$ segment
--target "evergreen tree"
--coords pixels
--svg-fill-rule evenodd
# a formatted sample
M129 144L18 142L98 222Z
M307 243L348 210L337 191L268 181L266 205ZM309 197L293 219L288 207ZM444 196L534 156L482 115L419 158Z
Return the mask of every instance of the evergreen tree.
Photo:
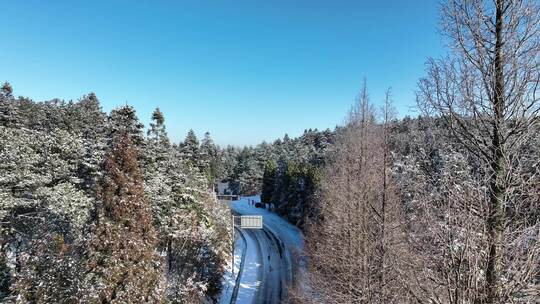
M16 101L13 97L11 92L12 92L11 86L6 82L0 91L0 126L13 127L17 127L20 120L18 108Z
M119 136L120 137L126 134L130 135L131 140L136 147L141 148L144 142L143 131L144 126L139 120L136 114L135 109L131 106L126 105L116 109L112 110L108 120L108 130L109 142L113 143L119 140Z
M0 90L1 94L7 97L13 97L13 89L11 85L6 81L5 81L1 87Z
M86 277L82 301L89 303L125 303L158 302L161 297L159 287L162 270L160 266L159 259L155 252L157 240L152 221L151 211L144 195L142 179L137 159L137 151L127 134L121 138L106 158L105 167L105 173L98 196L99 202L97 209L97 223L93 230L93 236L89 243Z
M84 96L77 102L68 106L66 113L67 117L67 124L69 132L75 132L80 133L84 141L85 153L84 159L79 168L79 177L84 181L83 186L87 191L92 192L99 177L101 164L105 155L107 144L106 124L107 120L107 115L102 111L101 106L97 97L94 93L90 93Z
M150 129L148 130L147 135L150 141L156 144L167 148L170 144L164 123L165 123L165 119L163 114L158 107L153 111L152 118L151 116L152 121L150 124Z
M200 153L200 165L202 166L204 174L206 175L211 184L213 184L215 180L218 175L219 166L218 153L218 147L214 143L211 137L209 132L206 132L202 141L201 140Z
M266 162L264 171L263 176L263 180L261 198L262 203L271 203L271 199L275 189L276 176L277 170L277 165L274 161L270 160Z
M147 145L143 151L144 159L144 166L148 173L156 173L153 171L161 171L162 174L166 174L164 171L167 167L171 155L170 151L171 147L165 126L165 119L163 114L157 107L152 115L149 129L147 132ZM163 164L164 161L167 165Z
M229 145L227 147L219 152L220 156L219 160L221 169L219 175L220 180L228 181L232 181L233 177L234 169L237 163L237 157L239 153L239 149L233 146Z
M184 141L181 145L180 151L183 159L189 161L194 167L199 167L199 142L195 133L192 129L190 129Z
M16 99L0 91L0 101L15 111L3 111L6 122L16 116L20 124L0 124L0 302L15 300L28 303L160 302L164 300L156 293L156 298L126 299L126 290L141 287L139 294L145 293L146 284L159 280L160 289L165 289L168 302L199 303L209 296L215 296L219 290L223 261L230 247L226 207L214 202L208 191L207 179L202 175L199 168L181 160L180 152L169 145L165 130L163 115L155 114L147 139L142 136L142 127L131 107L115 109L109 118L102 112L96 96L92 92L76 102L64 102L57 99L45 102L36 102L24 97ZM141 143L136 150L141 153L141 173L144 177L144 195L148 198L152 213L150 220L157 232L155 242L150 240L148 220L137 216L126 204L137 203L124 188L138 184L121 172L130 161L118 159L116 171L103 165L108 142L121 139L124 132L140 138ZM149 257L152 248L168 259L166 271L157 271L159 279L155 279L146 266L158 260ZM109 204L113 191L103 185L107 182L118 185L117 201ZM125 216L113 217L119 207ZM114 301L111 294L115 288L118 292ZM98 180L105 180L100 187L96 186ZM140 281L141 285L135 286L130 283ZM99 203L96 211L96 195Z
M291 140L288 134L285 134L283 140L284 143L286 144L290 142Z
M238 156L235 168L233 170L232 181L232 190L236 193L246 195L253 195L260 192L262 177L262 171L259 167L252 147L244 147Z
M97 97L94 93L90 93L82 97L81 99L74 103L69 103L66 108L65 119L65 124L69 129L71 131L80 132L85 139L94 139L98 137L103 137L107 118L106 114L102 110L100 103Z

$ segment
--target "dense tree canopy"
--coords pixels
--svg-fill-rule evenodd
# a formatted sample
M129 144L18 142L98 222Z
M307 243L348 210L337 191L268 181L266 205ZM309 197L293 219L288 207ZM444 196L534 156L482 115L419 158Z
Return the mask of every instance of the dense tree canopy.
M40 303L79 303L81 297L90 301L125 302L134 297L145 297L150 302L192 303L217 295L222 268L229 246L227 212L222 205L217 205L209 191L209 179L193 159L202 159L207 156L192 154L188 157L170 144L165 128L165 116L156 108L146 136L133 107L125 106L115 109L108 115L102 111L96 95L91 93L76 101L65 102L60 100L36 102L23 97L14 98L11 86L5 84L0 96L0 219L2 235L0 242L0 301L11 303L17 299ZM124 136L129 136L129 145Z

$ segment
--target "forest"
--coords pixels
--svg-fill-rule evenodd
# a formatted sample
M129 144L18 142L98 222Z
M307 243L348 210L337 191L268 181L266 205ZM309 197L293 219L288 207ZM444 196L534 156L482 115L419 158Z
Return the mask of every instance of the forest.
M392 88L387 89L382 100L373 100L365 79L344 123L327 130L307 129L296 138L285 134L282 138L252 146L217 146L208 131L200 141L191 129L182 142L174 143L168 138L164 114L156 107L148 127L141 123L133 106L124 105L105 114L94 92L73 101L58 100L36 101L14 94L15 89L6 81L0 92L0 303L217 303L223 272L231 253L230 209L215 198L216 182L228 182L233 193L245 196L260 195L261 201L303 232L305 240L303 251L308 264L305 271L290 288L288 303L435 303L466 304L537 303L540 298L540 74L540 9L536 1L484 1L450 0L441 5L441 32L448 45L446 56L428 59L416 89L416 116L401 116L395 111Z
M74 102L55 100L38 103L23 97L15 98L10 83L4 83L0 96L0 186L2 230L0 264L0 300L7 303L128 303L144 302L193 303L215 295L219 290L223 260L229 255L230 232L227 223L228 209L214 200L209 172L216 148L208 135L200 145L192 131L183 143L173 144L168 140L163 112L156 108L146 135L133 107L125 106L115 109L108 115L102 111L97 97L91 93Z

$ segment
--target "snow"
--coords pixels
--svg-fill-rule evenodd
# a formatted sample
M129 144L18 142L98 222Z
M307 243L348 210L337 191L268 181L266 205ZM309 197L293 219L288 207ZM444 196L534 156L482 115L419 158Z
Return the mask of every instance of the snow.
M242 254L246 249L244 266L241 274L239 287L236 302L242 304L257 303L257 299L261 297L259 293L269 267L264 260L261 255L265 248L260 242L262 238L257 239L257 231L243 230L242 234L244 238L236 232L237 237L235 243L235 272L233 277L230 272L230 263L228 266L222 282L223 290L218 303L230 303ZM268 210L254 207L249 201L260 202L260 196L241 197L239 200L230 202L230 208L235 212L242 215L262 215L264 229L269 231L278 237L283 244L288 265L286 273L286 282L293 282L293 274L300 274L304 273L304 259L301 253L304 241L301 231L297 228L278 215Z
M231 273L231 263L229 263L225 266L225 270L224 275L222 281L222 290L221 295L219 301L220 304L230 303L233 293L234 288L239 271L241 260L242 255L246 248L246 245L242 238L236 238L235 242L234 253L234 273Z
M260 203L260 195L255 196L241 197L240 200L232 201L230 205L232 210L240 214L249 215L263 215L263 225L277 235L289 248L295 248L299 252L303 247L303 236L301 231L295 226L291 224L286 220L275 213L261 208L256 208L248 203L250 199Z
M255 240L250 235L246 234L244 238L236 231L235 249L234 256L234 274L231 273L231 263L227 264L222 282L222 292L218 303L223 304L230 303L234 292L234 287L238 278L240 268L243 254L245 253L245 259L240 279L239 288L237 294L236 303L242 304L245 303L252 303L252 302L261 283L261 277L260 279L261 270L260 255L256 249L257 245Z
M236 303L241 304L245 304L252 303L255 298L261 284L262 264L260 263L261 259L260 253L257 249L258 247L257 241L249 234L244 234L247 244L247 251L245 257L245 261L240 280Z

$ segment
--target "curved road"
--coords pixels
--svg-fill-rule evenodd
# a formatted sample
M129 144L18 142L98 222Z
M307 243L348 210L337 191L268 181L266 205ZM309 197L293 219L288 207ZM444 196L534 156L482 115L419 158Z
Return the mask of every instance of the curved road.
M236 283L230 303L247 304L269 303L267 304L282 303L287 296L288 288L292 284L303 259L299 253L302 245L302 236L298 229L294 227L275 214L270 212L252 207L245 201L231 202L231 209L237 215L251 215L256 214L263 215L263 229L236 229L236 243L242 245L236 251L237 255L241 256L240 269L235 279Z

